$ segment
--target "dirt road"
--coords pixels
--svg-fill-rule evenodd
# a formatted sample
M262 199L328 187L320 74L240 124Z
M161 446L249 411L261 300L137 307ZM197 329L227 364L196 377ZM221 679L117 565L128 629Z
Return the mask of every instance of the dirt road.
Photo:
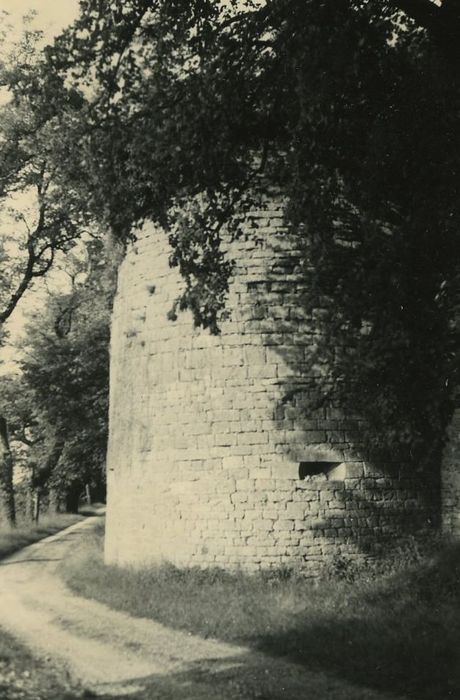
M110 609L101 604L75 596L65 587L55 571L62 558L69 557L85 531L94 526L98 519L94 516L60 533L27 548L0 563L0 625L28 646L35 654L65 668L70 674L76 687L85 689L84 697L133 698L140 700L215 700L258 699L263 700L389 700L390 696L365 687L358 687L324 673L311 672L300 666L239 647L169 629L150 620L136 618Z

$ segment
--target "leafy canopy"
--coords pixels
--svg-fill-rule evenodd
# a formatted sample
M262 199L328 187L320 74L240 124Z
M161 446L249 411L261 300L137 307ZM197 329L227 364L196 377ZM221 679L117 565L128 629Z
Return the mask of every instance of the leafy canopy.
M20 41L12 45L4 40L0 54L0 206L1 228L0 251L0 327L9 319L24 294L36 278L46 275L58 254L68 252L91 221L88 207L78 191L69 184L62 186L62 164L67 156L67 144L71 142L73 129L80 124L79 112L84 104L84 98L74 90L68 90L60 76L48 72L45 57L40 48L43 38L40 32L31 29L27 19ZM3 37L6 41L7 29L3 29ZM62 131L66 131L66 141L62 139Z
M67 142L66 180L84 195L93 213L110 224L118 237L125 238L146 218L158 220L169 232L174 262L188 283L178 306L192 308L197 322L217 332L219 314L224 306L231 266L221 252L222 226L230 224L232 235L238 235L241 219L257 200L257 191L268 183L287 197L286 221L303 244L308 268L306 311L324 308L323 321L317 320L325 379L321 388L335 403L365 415L378 434L384 427L387 443L404 444L416 455L427 442L436 448L450 411L449 397L455 370L452 358L457 342L452 323L457 303L460 151L459 112L459 82L451 51L440 51L439 31L430 33L429 20L418 25L397 9L409 3L354 0L275 0L266 3L166 0L81 1L81 16L47 53L52 75L89 101L80 112L85 128Z
M88 275L86 263L75 258L73 268L73 285L70 291L51 294L45 309L40 312L40 323L35 316L30 319L21 368L21 374L10 382L12 389L16 388L16 396L2 392L4 411L8 417L14 437L28 446L27 463L33 470L34 486L51 487L63 495L74 489L82 491L85 484L89 484L101 494L105 483L105 461L108 413L109 325L113 284L106 271L100 244L90 243L89 248L92 269ZM85 282L77 282L80 276L86 276Z

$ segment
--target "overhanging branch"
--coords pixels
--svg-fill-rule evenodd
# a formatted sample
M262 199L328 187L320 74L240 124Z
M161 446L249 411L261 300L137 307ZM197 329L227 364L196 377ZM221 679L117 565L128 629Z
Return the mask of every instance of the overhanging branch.
M419 25L422 27L431 31L438 31L441 20L441 8L431 0L391 0L391 4L403 11Z
M437 5L431 0L390 0L391 4L402 11L409 17L415 21L417 25L427 30L432 38L437 42L440 47L450 58L455 57L457 60L460 56L460 3L456 0L443 0L442 5Z

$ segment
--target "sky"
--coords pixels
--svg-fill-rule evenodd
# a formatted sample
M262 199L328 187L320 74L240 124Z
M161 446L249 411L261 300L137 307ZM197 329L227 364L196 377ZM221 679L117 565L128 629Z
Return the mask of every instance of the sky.
M78 0L0 0L0 11L7 11L10 15L10 19L18 33L21 23L21 18L31 10L35 10L38 14L35 25L45 32L46 37L50 39L62 30L66 25L70 24L77 15L78 11Z

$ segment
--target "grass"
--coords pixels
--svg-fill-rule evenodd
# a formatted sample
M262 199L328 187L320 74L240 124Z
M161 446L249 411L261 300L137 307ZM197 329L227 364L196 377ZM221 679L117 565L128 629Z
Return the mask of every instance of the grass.
M44 663L43 659L38 660L23 646L7 633L0 631L0 697L4 700L40 700L41 698L49 700L75 700L82 697L80 691L72 686L66 674Z
M39 523L23 522L19 522L16 528L4 527L0 528L0 559L1 559L31 544L55 533L77 522L82 519L82 515L68 514L60 514L52 516L43 516Z
M348 569L347 580L326 580L313 583L287 571L253 575L227 573L221 570L181 570L169 565L137 571L104 566L102 559L103 531L89 535L81 549L64 567L61 572L69 586L78 593L134 615L155 619L171 627L246 645L278 656L282 655L315 670L322 670L352 682L422 700L438 700L460 696L460 547L444 545L435 555L413 548L409 558L407 549L378 573L359 572L354 582Z

